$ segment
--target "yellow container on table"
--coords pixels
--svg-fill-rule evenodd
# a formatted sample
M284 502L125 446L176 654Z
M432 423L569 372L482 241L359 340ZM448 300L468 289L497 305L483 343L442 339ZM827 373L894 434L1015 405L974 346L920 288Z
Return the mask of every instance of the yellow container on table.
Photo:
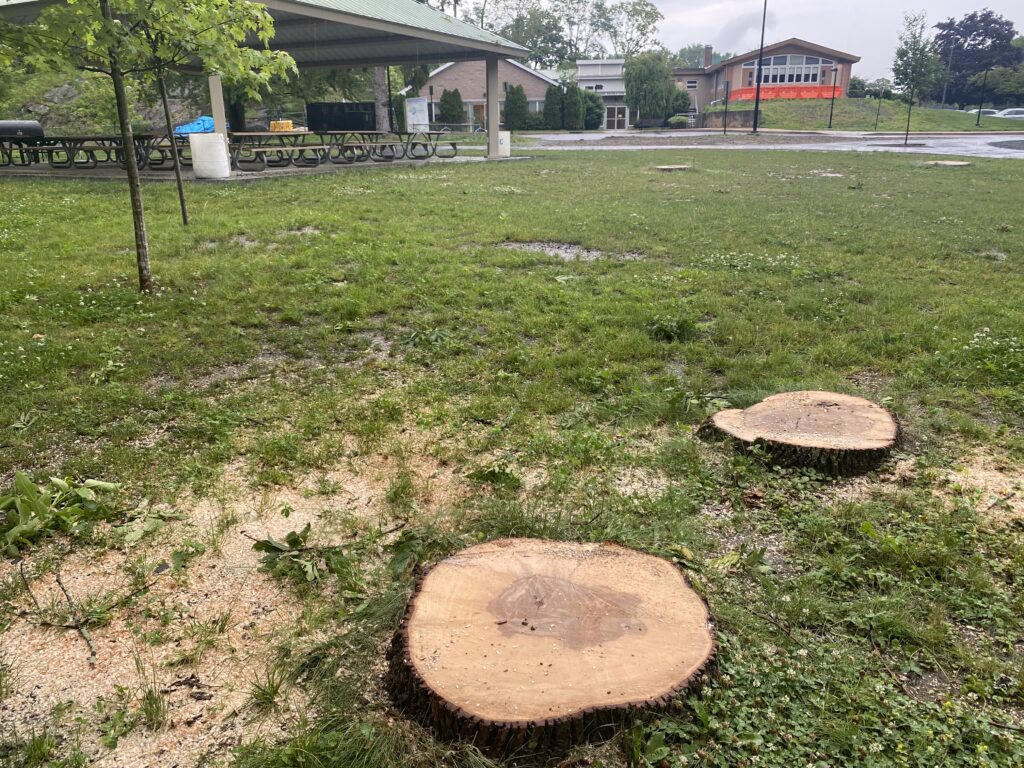
M293 121L289 119L290 120L275 120L270 122L270 132L284 132L293 131Z

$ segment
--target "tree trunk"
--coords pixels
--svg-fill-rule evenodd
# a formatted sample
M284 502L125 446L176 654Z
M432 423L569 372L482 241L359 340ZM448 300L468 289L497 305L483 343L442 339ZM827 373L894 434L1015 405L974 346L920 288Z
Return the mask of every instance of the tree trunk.
M397 705L443 738L464 738L491 754L561 750L596 733L602 727L640 709L665 709L686 689L706 679L702 673L714 655L715 641L707 606L679 569L669 561L613 544L558 542L529 539L506 539L470 547L435 565L419 583L392 644L387 683Z
M141 192L141 182L130 119L123 73L121 67L119 55L116 49L111 48L109 52L111 75L115 96L124 159L127 171L128 181L134 224L140 292L152 292L153 287L144 210ZM99 0L102 16L109 21L113 20L109 0Z
M232 127L231 130L237 132L246 131L246 122L245 101L240 97L230 99L226 108L228 121Z
M164 115L166 129L171 151L172 165L175 175L183 226L188 226L189 220L185 194L180 164L166 91L166 86L163 71L158 73L158 84Z
M387 73L385 67L378 66L373 69L372 85L375 104L375 110L376 130L381 131L386 131L390 130L390 121L388 113L388 109L389 95L387 85Z
M802 466L811 466L835 474L851 474L869 469L881 462L895 445L898 437L898 424L890 413L880 406L862 398L836 393L816 391L795 391L774 395L744 410L731 409L720 411L712 416L701 431L716 430L747 446L755 446L775 463Z

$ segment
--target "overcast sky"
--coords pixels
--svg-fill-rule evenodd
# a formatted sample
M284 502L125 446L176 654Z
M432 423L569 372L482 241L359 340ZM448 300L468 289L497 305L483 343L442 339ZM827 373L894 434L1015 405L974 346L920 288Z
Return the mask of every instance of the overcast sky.
M861 57L861 62L854 67L854 74L870 79L880 76L889 76L893 56L905 13L926 10L930 24L987 7L1015 23L1019 34L1024 26L1024 3L1020 0L996 0L973 2L957 0L890 0L769 0L765 44L797 37ZM689 43L713 44L716 50L740 53L756 49L759 44L763 0L653 0L665 17L659 28L661 42L673 51Z

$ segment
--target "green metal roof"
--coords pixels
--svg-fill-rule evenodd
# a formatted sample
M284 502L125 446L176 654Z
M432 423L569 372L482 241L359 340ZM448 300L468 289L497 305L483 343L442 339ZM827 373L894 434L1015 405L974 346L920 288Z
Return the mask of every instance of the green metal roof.
M459 20L416 0L261 0L275 18L283 14L303 17L312 22L331 22L351 28L362 28L383 36L399 36L408 40L406 46L418 39L425 43L416 49L418 54L443 62L449 54L452 59L465 58L473 51L485 51L511 57L523 57L529 52L526 48L467 22ZM15 21L28 21L44 7L60 0L0 0L0 14ZM271 45L287 50L289 43L304 42L296 39L300 34L289 34L279 29ZM368 52L373 37L364 35L359 41L368 45L361 51L346 51L353 58L373 58ZM398 55L393 45L379 48L380 55ZM338 27L339 37L346 34ZM314 34L313 41L322 39Z
M453 17L416 0L286 0L287 4L321 8L346 14L434 32L492 46L500 46L522 54L529 53L527 49L489 31ZM269 7L283 7L283 3L268 2Z

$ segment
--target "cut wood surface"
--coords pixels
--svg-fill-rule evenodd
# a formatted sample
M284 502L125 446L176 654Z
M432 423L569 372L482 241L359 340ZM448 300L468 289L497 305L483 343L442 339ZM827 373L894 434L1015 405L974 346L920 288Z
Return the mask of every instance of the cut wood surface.
M654 166L657 170L666 172L679 171L689 170L693 168L693 165L664 165Z
M761 444L773 451L776 456L798 464L819 465L836 470L855 469L883 458L895 445L898 434L898 425L892 415L882 407L863 398L831 392L815 391L797 391L773 395L749 408L722 410L710 418L711 426L745 444Z
M699 673L714 653L714 640L707 607L680 570L670 562L614 544L584 544L508 538L471 547L435 565L421 582L393 644L389 680L394 699L443 736L471 737L481 748L505 750L528 744L535 748L563 746L585 737L590 727L627 708L664 706Z
M971 162L967 161L945 160L935 160L931 161L926 161L925 165L931 166L954 167L963 167L970 166Z

